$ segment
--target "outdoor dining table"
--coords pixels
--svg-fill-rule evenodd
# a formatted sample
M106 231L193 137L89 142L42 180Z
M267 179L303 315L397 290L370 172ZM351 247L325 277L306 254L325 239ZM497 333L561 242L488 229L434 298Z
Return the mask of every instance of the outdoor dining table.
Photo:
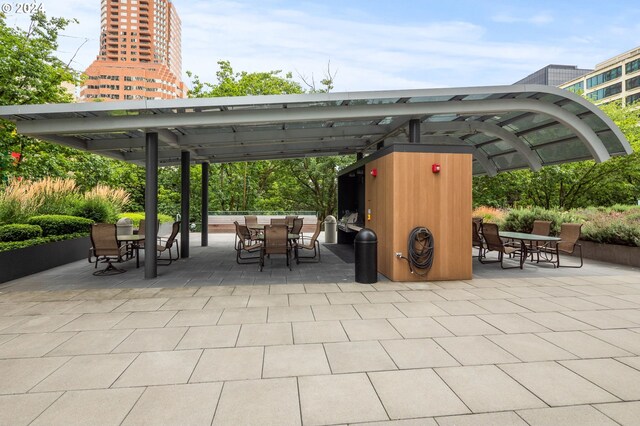
M499 237L506 238L514 240L519 240L520 242L522 252L520 260L520 269L523 269L524 261L528 257L529 251L529 245L526 243L544 243L544 247L545 246L552 242L557 242L561 240L559 237L547 236L534 234L515 232L503 231L499 231Z
M132 248L135 250L136 262L136 268L139 268L139 255L140 243L145 241L145 235L129 234L124 235L117 235L118 242L122 242L131 243Z

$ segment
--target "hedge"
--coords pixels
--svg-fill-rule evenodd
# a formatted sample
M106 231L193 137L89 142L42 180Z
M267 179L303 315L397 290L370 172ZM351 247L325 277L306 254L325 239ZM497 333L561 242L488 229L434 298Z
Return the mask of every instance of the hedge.
M145 218L145 212L124 212L126 213L121 213L117 215L118 219L125 218L129 218L133 221L133 226L138 227L140 220ZM158 220L162 223L172 222L175 220L171 216L163 214L158 214Z
M0 252L1 252L19 249L36 245L44 244L52 242L85 237L89 234L87 233L73 233L75 234L59 235L53 235L46 237L40 237L22 241L6 242L0 242Z
M43 231L41 227L37 225L23 224L10 224L6 225L0 226L0 242L9 242L22 241L42 237Z
M582 223L581 239L599 243L614 244L640 247L640 206L615 205L610 207L591 207L563 212L535 207L528 209L513 209L508 213L500 227L506 231L531 232L534 220L548 220L552 222L551 235L559 235L561 223Z
M45 237L53 235L61 235L79 233L88 233L90 230L90 225L94 222L90 219L75 216L57 215L42 215L40 216L33 216L27 220L28 223L34 225L38 225L42 228L43 236Z

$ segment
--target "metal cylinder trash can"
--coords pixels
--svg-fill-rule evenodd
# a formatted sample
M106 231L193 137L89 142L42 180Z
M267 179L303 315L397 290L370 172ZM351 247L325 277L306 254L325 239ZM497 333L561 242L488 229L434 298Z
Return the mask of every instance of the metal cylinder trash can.
M337 240L337 221L335 217L330 215L325 218L324 225L325 223L325 229L324 242L326 243L335 244Z
M368 228L364 228L359 231L354 240L355 262L355 282L370 284L377 282L377 237L374 231Z
M133 233L133 224L132 219L125 217L120 219L119 219L116 224L117 231L117 235L132 235Z

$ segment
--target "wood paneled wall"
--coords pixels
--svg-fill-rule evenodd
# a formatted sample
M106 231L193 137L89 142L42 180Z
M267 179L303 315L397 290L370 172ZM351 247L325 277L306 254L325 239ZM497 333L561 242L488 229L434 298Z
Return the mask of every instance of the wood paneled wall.
M394 281L422 281L472 279L471 236L472 196L472 154L424 153L394 152L367 163L365 170L365 215L371 208L371 220L365 219L365 226L374 230L378 237L378 271ZM406 256L409 235L412 229L420 226L428 228L434 236L434 263L429 273L424 278L410 273L407 261L397 258L394 253L401 252ZM435 162L442 166L439 174L432 173L432 166ZM370 173L374 167L379 174L375 178Z

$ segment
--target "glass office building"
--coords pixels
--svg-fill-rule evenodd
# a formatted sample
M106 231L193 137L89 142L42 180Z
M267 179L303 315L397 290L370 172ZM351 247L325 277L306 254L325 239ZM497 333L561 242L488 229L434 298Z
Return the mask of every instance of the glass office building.
M640 46L622 54L597 64L595 70L560 84L559 87L581 93L598 103L606 103L619 100L626 104L630 104L640 100Z

